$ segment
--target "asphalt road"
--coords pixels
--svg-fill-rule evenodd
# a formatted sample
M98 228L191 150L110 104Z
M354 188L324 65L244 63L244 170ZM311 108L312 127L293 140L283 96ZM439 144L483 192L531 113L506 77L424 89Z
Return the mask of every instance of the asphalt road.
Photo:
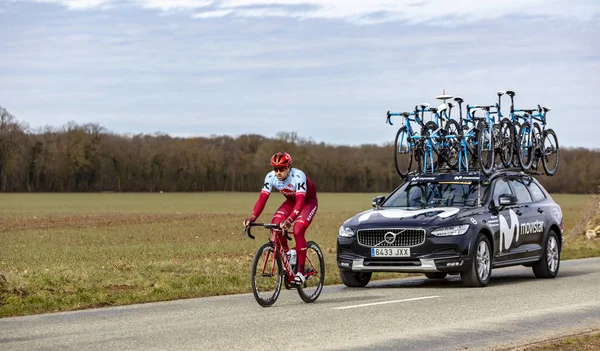
M492 350L600 328L600 258L562 262L558 278L549 280L535 279L530 268L518 267L495 270L490 284L485 288L463 288L457 275L442 281L433 281L420 277L372 282L365 288L326 287L317 301L312 304L303 303L296 292L283 290L277 302L270 308L261 308L250 294L184 300L70 312L0 319L0 350L249 350L258 349L399 350Z

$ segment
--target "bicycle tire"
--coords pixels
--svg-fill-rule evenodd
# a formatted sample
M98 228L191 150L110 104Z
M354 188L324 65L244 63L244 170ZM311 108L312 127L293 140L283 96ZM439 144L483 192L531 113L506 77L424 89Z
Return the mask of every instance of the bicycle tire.
M500 133L501 141L499 146L500 154L500 158L503 166L506 168L510 167L512 164L514 154L514 150L515 130L513 125L509 118L503 118L500 123Z
M559 146L557 137L555 132L551 129L547 129L544 134L542 142L542 163L544 170L547 175L554 175L558 168L560 156L559 155ZM549 148L545 146L548 139L550 143ZM554 164L548 162L551 158L555 160Z
M479 159L479 163L482 171L485 175L489 175L493 172L495 157L494 148L494 138L489 129L487 123L481 123L482 128L479 133L477 152ZM484 155L487 150L488 154Z
M322 252L318 244L313 241L307 241L307 257L305 265L305 273L310 272L310 270L314 270L315 274L308 277L304 284L298 287L297 291L302 300L307 303L311 303L317 300L323 288L325 276L325 264Z
M433 121L428 121L423 128L422 134L427 138L431 138L431 145L427 146L428 142L426 138L424 141L423 151L424 165L424 173L426 173L430 165L432 169L432 173L441 168L441 164L443 163L443 157L439 156L440 150L436 146L436 142L431 133L438 129L438 125ZM429 155L428 151L428 147L431 147L431 155Z
M449 138L445 139L445 142L448 143L448 147L446 149L446 162L450 168L456 169L458 165L459 159L460 145L461 129L456 120L449 119L444 127L445 135L447 136L451 135L455 135L455 138Z
M401 178L405 178L410 171L412 165L414 149L409 144L408 139L410 136L405 125L398 130L395 139L394 146L394 157L395 167L397 172ZM398 145L400 141L402 145Z
M283 279L282 271L282 263L278 253L274 252L274 244L269 242L262 245L257 251L252 264L251 283L254 296L259 305L263 307L269 307L275 303L280 293ZM276 285L272 288L262 279L257 283L257 272L260 272L260 278L270 278L275 277ZM261 291L267 292L263 298ZM276 267L273 267L273 262L276 262ZM264 261L260 260L264 257Z
M534 156L534 141L532 140L533 132L529 123L530 122L524 122L521 126L518 135L519 154L518 155L519 165L523 171L529 170L532 165Z
M529 169L537 171L541 162L542 154L542 150L541 152L543 138L542 131L540 125L536 122L534 122L533 129L533 137L534 145L533 160L532 165Z
M477 157L477 148L476 144L478 141L479 135L479 131L476 127L472 136L467 136L464 131L469 130L467 126L463 126L461 132L461 140L465 138L466 149L464 153L467 154L461 157L460 165L462 169L460 170L463 172L467 171L467 168L470 172L478 162Z
M519 150L520 146L519 133L521 127L521 123L517 121L511 121L513 125L514 136L513 139L513 157L511 165L513 167L520 167L519 160Z

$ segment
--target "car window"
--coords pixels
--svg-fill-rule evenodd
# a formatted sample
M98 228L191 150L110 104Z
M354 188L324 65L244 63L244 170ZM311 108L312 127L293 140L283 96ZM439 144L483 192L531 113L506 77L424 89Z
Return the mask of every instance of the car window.
M546 197L544 193L538 185L533 181L528 181L530 182L526 182L526 184L532 196L534 202L541 201L545 199Z
M498 199L500 195L505 194L512 194L512 192L509 186L507 181L504 179L499 179L495 184L493 196L493 199L496 204L499 202Z
M510 182L513 187L515 191L515 195L517 196L518 203L522 204L523 203L528 203L532 202L532 198L526 186L519 180L512 179Z
M477 200L479 196L484 196L486 185L481 185L465 183L408 183L390 196L381 207L403 207L414 208L462 206L477 206Z

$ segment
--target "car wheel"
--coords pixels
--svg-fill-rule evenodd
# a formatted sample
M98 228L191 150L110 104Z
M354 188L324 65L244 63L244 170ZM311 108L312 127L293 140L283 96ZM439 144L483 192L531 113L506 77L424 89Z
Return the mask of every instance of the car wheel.
M534 274L537 278L554 278L558 274L560 263L560 249L559 245L558 236L552 229L548 235L545 243L543 253L539 261L533 265L532 269Z
M425 273L425 276L430 279L444 279L447 275L447 273L445 272L435 272L431 273Z
M349 271L339 270L340 276L343 283L345 285L348 287L362 287L366 286L369 282L371 278L372 274L371 272L353 272Z
M475 249L471 257L471 264L468 270L464 272L461 272L461 278L464 285L470 287L484 287L489 283L491 276L491 253L489 241L484 235L480 233L477 238L475 245Z

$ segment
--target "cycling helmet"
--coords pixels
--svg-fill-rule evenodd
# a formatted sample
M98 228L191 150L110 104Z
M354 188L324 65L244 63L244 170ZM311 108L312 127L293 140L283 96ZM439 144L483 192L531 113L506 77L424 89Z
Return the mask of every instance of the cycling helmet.
M288 153L284 152L279 152L275 154L274 154L271 159L271 166L276 168L283 167L287 167L292 164L292 159L290 155Z

